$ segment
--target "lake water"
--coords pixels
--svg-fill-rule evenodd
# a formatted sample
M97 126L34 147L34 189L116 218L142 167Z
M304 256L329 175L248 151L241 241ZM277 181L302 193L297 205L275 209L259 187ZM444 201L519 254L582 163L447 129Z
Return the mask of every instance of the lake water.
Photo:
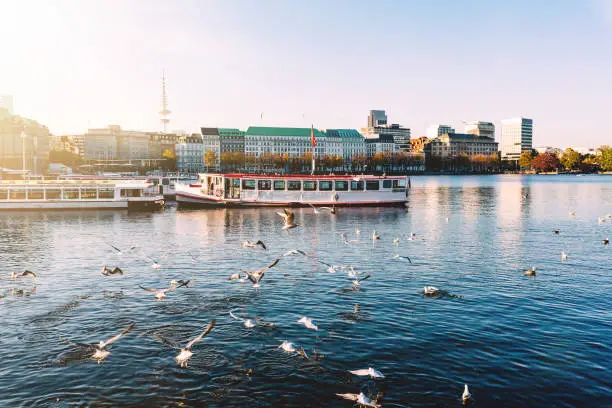
M475 407L555 406L611 407L612 399L612 248L602 245L602 239L612 235L612 218L600 224L597 217L612 213L612 176L476 176L468 177L413 177L409 208L340 209L337 215L315 215L311 209L296 209L299 228L284 232L274 209L224 209L183 211L169 206L164 213L86 212L0 213L1 246L0 309L0 406L89 407L350 407L353 403L336 397L334 393L383 393L382 407L459 407L464 382L469 385ZM99 365L69 341L86 343L109 339L131 323L137 323L133 331L114 343L105 362ZM281 254L296 247L311 256L287 256L266 273L260 288L227 279L233 273L265 266ZM183 369L172 359L178 352L170 344L186 344L215 318L216 325L208 336L194 346L189 366ZM330 273L318 261L351 266L372 276L355 289L345 271ZM191 287L175 290L163 302L138 287L166 288L170 279L192 279ZM276 326L247 328L229 316L231 309L239 316L258 317ZM284 339L304 348L310 360L277 349ZM386 376L377 380L352 375L346 371L374 367ZM99 271L104 264L122 267L125 276L103 277ZM262 240L269 249L239 249L244 239ZM438 286L446 295L440 298L423 297L423 286ZM36 271L37 279L9 280L9 272ZM317 332L295 323L302 316L310 316L319 327ZM537 277L523 277L523 270L535 264ZM339 231L360 242L343 244ZM383 236L378 242L370 238L374 229ZM410 257L412 263L392 258L397 254ZM120 256L108 244L124 249ZM568 252L568 260L561 261L561 251ZM162 266L156 270L147 256Z

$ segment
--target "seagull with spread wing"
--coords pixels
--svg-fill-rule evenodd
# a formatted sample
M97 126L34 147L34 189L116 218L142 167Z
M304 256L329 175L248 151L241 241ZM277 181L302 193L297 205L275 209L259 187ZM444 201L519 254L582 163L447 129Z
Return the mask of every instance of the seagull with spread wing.
M349 370L350 373L357 376L368 376L373 379L380 378L385 378L383 374L379 371L378 371L371 367L370 367L366 369L353 370Z
M241 244L241 248L254 248L258 246L260 246L262 249L267 250L267 248L265 244L260 240L256 241L257 242L252 242L248 240L246 240Z
M122 331L117 335L111 338L106 341L101 341L97 344L77 343L68 340L67 342L70 344L89 349L95 352L90 357L98 362L98 364L102 363L110 354L108 347L133 329L136 323L131 323L127 328Z
M158 301L162 301L167 295L167 293L175 290L178 288L185 286L190 282L188 281L180 281L183 283L180 283L176 282L175 284L171 284L171 286L167 288L159 289L152 289L144 287L140 285L138 286L142 289L148 292L154 293L155 297Z
M112 268L107 267L107 265L104 265L101 271L101 274L104 276L114 275L116 274L123 275L123 272L119 267L115 266L115 267L111 269Z
M313 205L309 203L309 206L313 208L314 214L318 214L317 215L325 211L329 211L332 214L336 214L336 210L334 205L334 207L328 207L324 206L320 207L316 207Z
M217 320L212 320L212 321L203 332L192 340L183 348L181 348L180 353L174 357L175 361L181 365L179 366L184 368L188 366L188 360L193 356L192 348L195 343L199 341L211 331L215 324Z
M34 272L27 270L24 271L24 272L17 274L19 273L12 272L10 276L11 279L24 278L28 278L26 277L32 278L36 278L37 276Z
M261 280L264 276L264 272L269 269L275 266L281 260L277 257L270 265L254 271L242 271L247 274L249 280L253 283L256 288L260 286L260 282Z
M284 220L284 225L282 228L283 230L287 230L295 228L299 226L300 225L295 223L295 213L286 209L283 209L283 213L279 212L276 213Z
M373 400L366 395L362 392L358 394L350 393L341 394L337 393L336 395L344 399L354 401L361 406L376 408L380 408L382 406L377 401L379 400Z

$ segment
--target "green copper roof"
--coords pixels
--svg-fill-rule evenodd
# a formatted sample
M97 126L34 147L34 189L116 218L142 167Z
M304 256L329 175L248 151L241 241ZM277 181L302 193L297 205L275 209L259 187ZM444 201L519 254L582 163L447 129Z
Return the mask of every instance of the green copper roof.
M241 130L234 128L218 128L218 132L220 137L229 136L244 136L245 132Z
M301 128L279 127L254 127L252 126L247 129L246 135L273 136L291 136L306 137L310 137L311 133L311 128ZM319 129L314 129L315 137L323 137L325 136Z

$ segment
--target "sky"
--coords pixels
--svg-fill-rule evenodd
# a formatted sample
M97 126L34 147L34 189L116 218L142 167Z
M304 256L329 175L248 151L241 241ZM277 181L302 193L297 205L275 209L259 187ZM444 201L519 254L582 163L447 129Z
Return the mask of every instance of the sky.
M612 134L607 127L612 116L612 0L541 0L537 1L439 0L362 1L358 0L223 0L219 1L95 0L0 0L0 93L14 96L15 113L42 122L56 135L85 133L86 129L119 123L125 129L157 131L162 129L158 113L161 107L161 75L166 71L170 122L169 128L197 132L201 126L237 127L244 130L250 126L286 126L357 129L366 126L369 109L386 109L390 121L411 128L413 137L424 135L429 124L449 124L463 131L462 121L482 120L494 122L499 140L501 119L522 116L534 119L534 145L593 147L612 143Z

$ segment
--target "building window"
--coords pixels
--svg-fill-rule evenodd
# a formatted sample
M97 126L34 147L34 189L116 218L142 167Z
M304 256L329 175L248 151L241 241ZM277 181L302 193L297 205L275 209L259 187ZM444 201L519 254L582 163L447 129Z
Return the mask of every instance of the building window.
M290 191L297 191L301 190L301 181L298 181L292 180L287 182L287 190Z
M271 190L271 180L258 180L258 190Z
M319 191L331 191L332 189L332 182L330 181L319 181Z
M274 190L281 190L281 191L285 190L285 181L283 180L274 180L273 187L274 185Z
M245 190L255 190L256 185L256 181L254 180L242 180L242 189Z

